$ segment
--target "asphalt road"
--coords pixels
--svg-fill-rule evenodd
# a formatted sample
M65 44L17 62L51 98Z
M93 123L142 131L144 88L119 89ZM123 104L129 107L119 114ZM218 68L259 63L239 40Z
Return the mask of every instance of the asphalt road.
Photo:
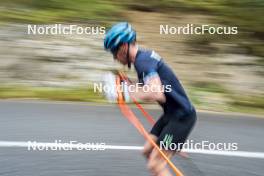
M104 106L85 103L49 102L33 101L0 101L0 176L67 176L128 176L132 175L143 176L149 175L146 168L146 163L139 150L113 150L107 149L103 151L88 151L84 150L80 151L76 150L68 151L28 151L26 147L12 146L1 146L4 141L21 142L33 141L42 142L53 142L60 139L62 142L77 141L81 143L105 143L106 145L121 146L142 146L144 143L144 139L128 121L121 114L119 110L116 106ZM189 138L197 142L205 140L212 142L238 143L238 151L257 152L264 153L264 142L263 138L264 130L264 118L237 115L235 116L211 113L198 113L198 121L194 129ZM182 158L178 156L173 159L175 165L187 175L232 176L264 175L264 158L240 156L211 155L199 153L189 153L189 159ZM148 131L151 127L140 113L135 108L134 110ZM154 117L158 118L161 113L159 110L148 110Z

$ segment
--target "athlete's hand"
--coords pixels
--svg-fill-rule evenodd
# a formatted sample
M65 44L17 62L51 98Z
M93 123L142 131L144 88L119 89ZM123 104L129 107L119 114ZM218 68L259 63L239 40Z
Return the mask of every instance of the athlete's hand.
M129 86L128 88L129 84L126 82L128 81L122 81L121 83L122 91L122 95L125 102L130 102L131 100L129 92Z
M103 76L103 88L104 94L106 98L109 102L116 102L118 97L116 86L116 76L112 73L110 72L104 75Z
M129 102L131 101L129 93L128 85L127 81L122 81L118 75L114 75L113 73L109 72L103 76L103 80L104 84L103 86L104 94L106 98L109 102L118 102L116 101L120 98L124 100L125 102ZM120 81L120 85L117 85L117 81L118 77ZM118 97L118 96L122 96L123 97ZM120 93L117 92L120 91Z

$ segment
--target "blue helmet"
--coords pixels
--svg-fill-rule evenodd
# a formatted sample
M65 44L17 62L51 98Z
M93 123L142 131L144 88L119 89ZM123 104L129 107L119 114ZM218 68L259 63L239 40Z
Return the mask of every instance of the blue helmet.
M121 22L112 26L112 27L107 33L104 40L104 47L106 50L110 50L113 53L117 50L120 44L125 43L131 43L135 41L136 39L136 33L132 28L130 24L126 22Z

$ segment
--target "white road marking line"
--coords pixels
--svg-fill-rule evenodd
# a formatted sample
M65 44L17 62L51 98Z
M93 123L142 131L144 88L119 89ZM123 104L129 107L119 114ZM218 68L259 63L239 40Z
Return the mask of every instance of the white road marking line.
M132 146L112 145L93 145L77 143L72 144L68 143L51 143L39 142L33 143L33 142L13 141L0 141L0 147L20 147L29 148L31 144L31 150L33 150L32 148L33 146L38 147L45 147L49 148L54 147L60 148L69 147L73 149L77 149L79 148L86 149L90 149L92 150L96 148L96 149L100 149L121 150L141 150L144 148L141 146ZM259 152L239 151L225 151L205 150L196 150L186 149L188 150L183 150L184 152L198 154L214 155L227 156L240 157L253 158L257 158L264 159L264 152ZM94 143L89 143L92 144Z
M225 151L209 150L193 150L187 149L189 150L183 150L184 152L198 154L214 155L227 156L240 157L253 158L257 158L264 159L264 152L257 152L241 151Z
M25 142L21 141L0 141L0 147L22 147L31 148L31 151L33 147L39 148L37 147L45 147L49 148L54 147L61 148L69 148L76 149L80 148L85 149L95 149L93 148L102 149L123 150L141 150L144 148L140 146L128 146L110 145L102 145L94 143L91 142L90 144L80 143L74 142L76 143L62 143L64 142L56 143L52 143L29 141ZM60 149L62 150L64 149Z

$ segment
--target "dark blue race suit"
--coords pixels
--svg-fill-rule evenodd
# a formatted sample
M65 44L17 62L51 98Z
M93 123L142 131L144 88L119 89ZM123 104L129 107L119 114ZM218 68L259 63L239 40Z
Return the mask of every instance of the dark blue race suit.
M186 94L180 82L177 77L172 70L155 51L149 50L139 49L137 53L134 65L138 75L139 82L145 85L147 81L153 77L159 76L161 82L164 89L164 93L166 98L166 103L159 103L163 109L164 113L155 124L152 129L151 133L158 137L158 143L162 141L168 144L172 143L177 144L178 149L182 148L180 143L184 143L192 129L195 123L196 119L196 112L194 107L189 99Z

